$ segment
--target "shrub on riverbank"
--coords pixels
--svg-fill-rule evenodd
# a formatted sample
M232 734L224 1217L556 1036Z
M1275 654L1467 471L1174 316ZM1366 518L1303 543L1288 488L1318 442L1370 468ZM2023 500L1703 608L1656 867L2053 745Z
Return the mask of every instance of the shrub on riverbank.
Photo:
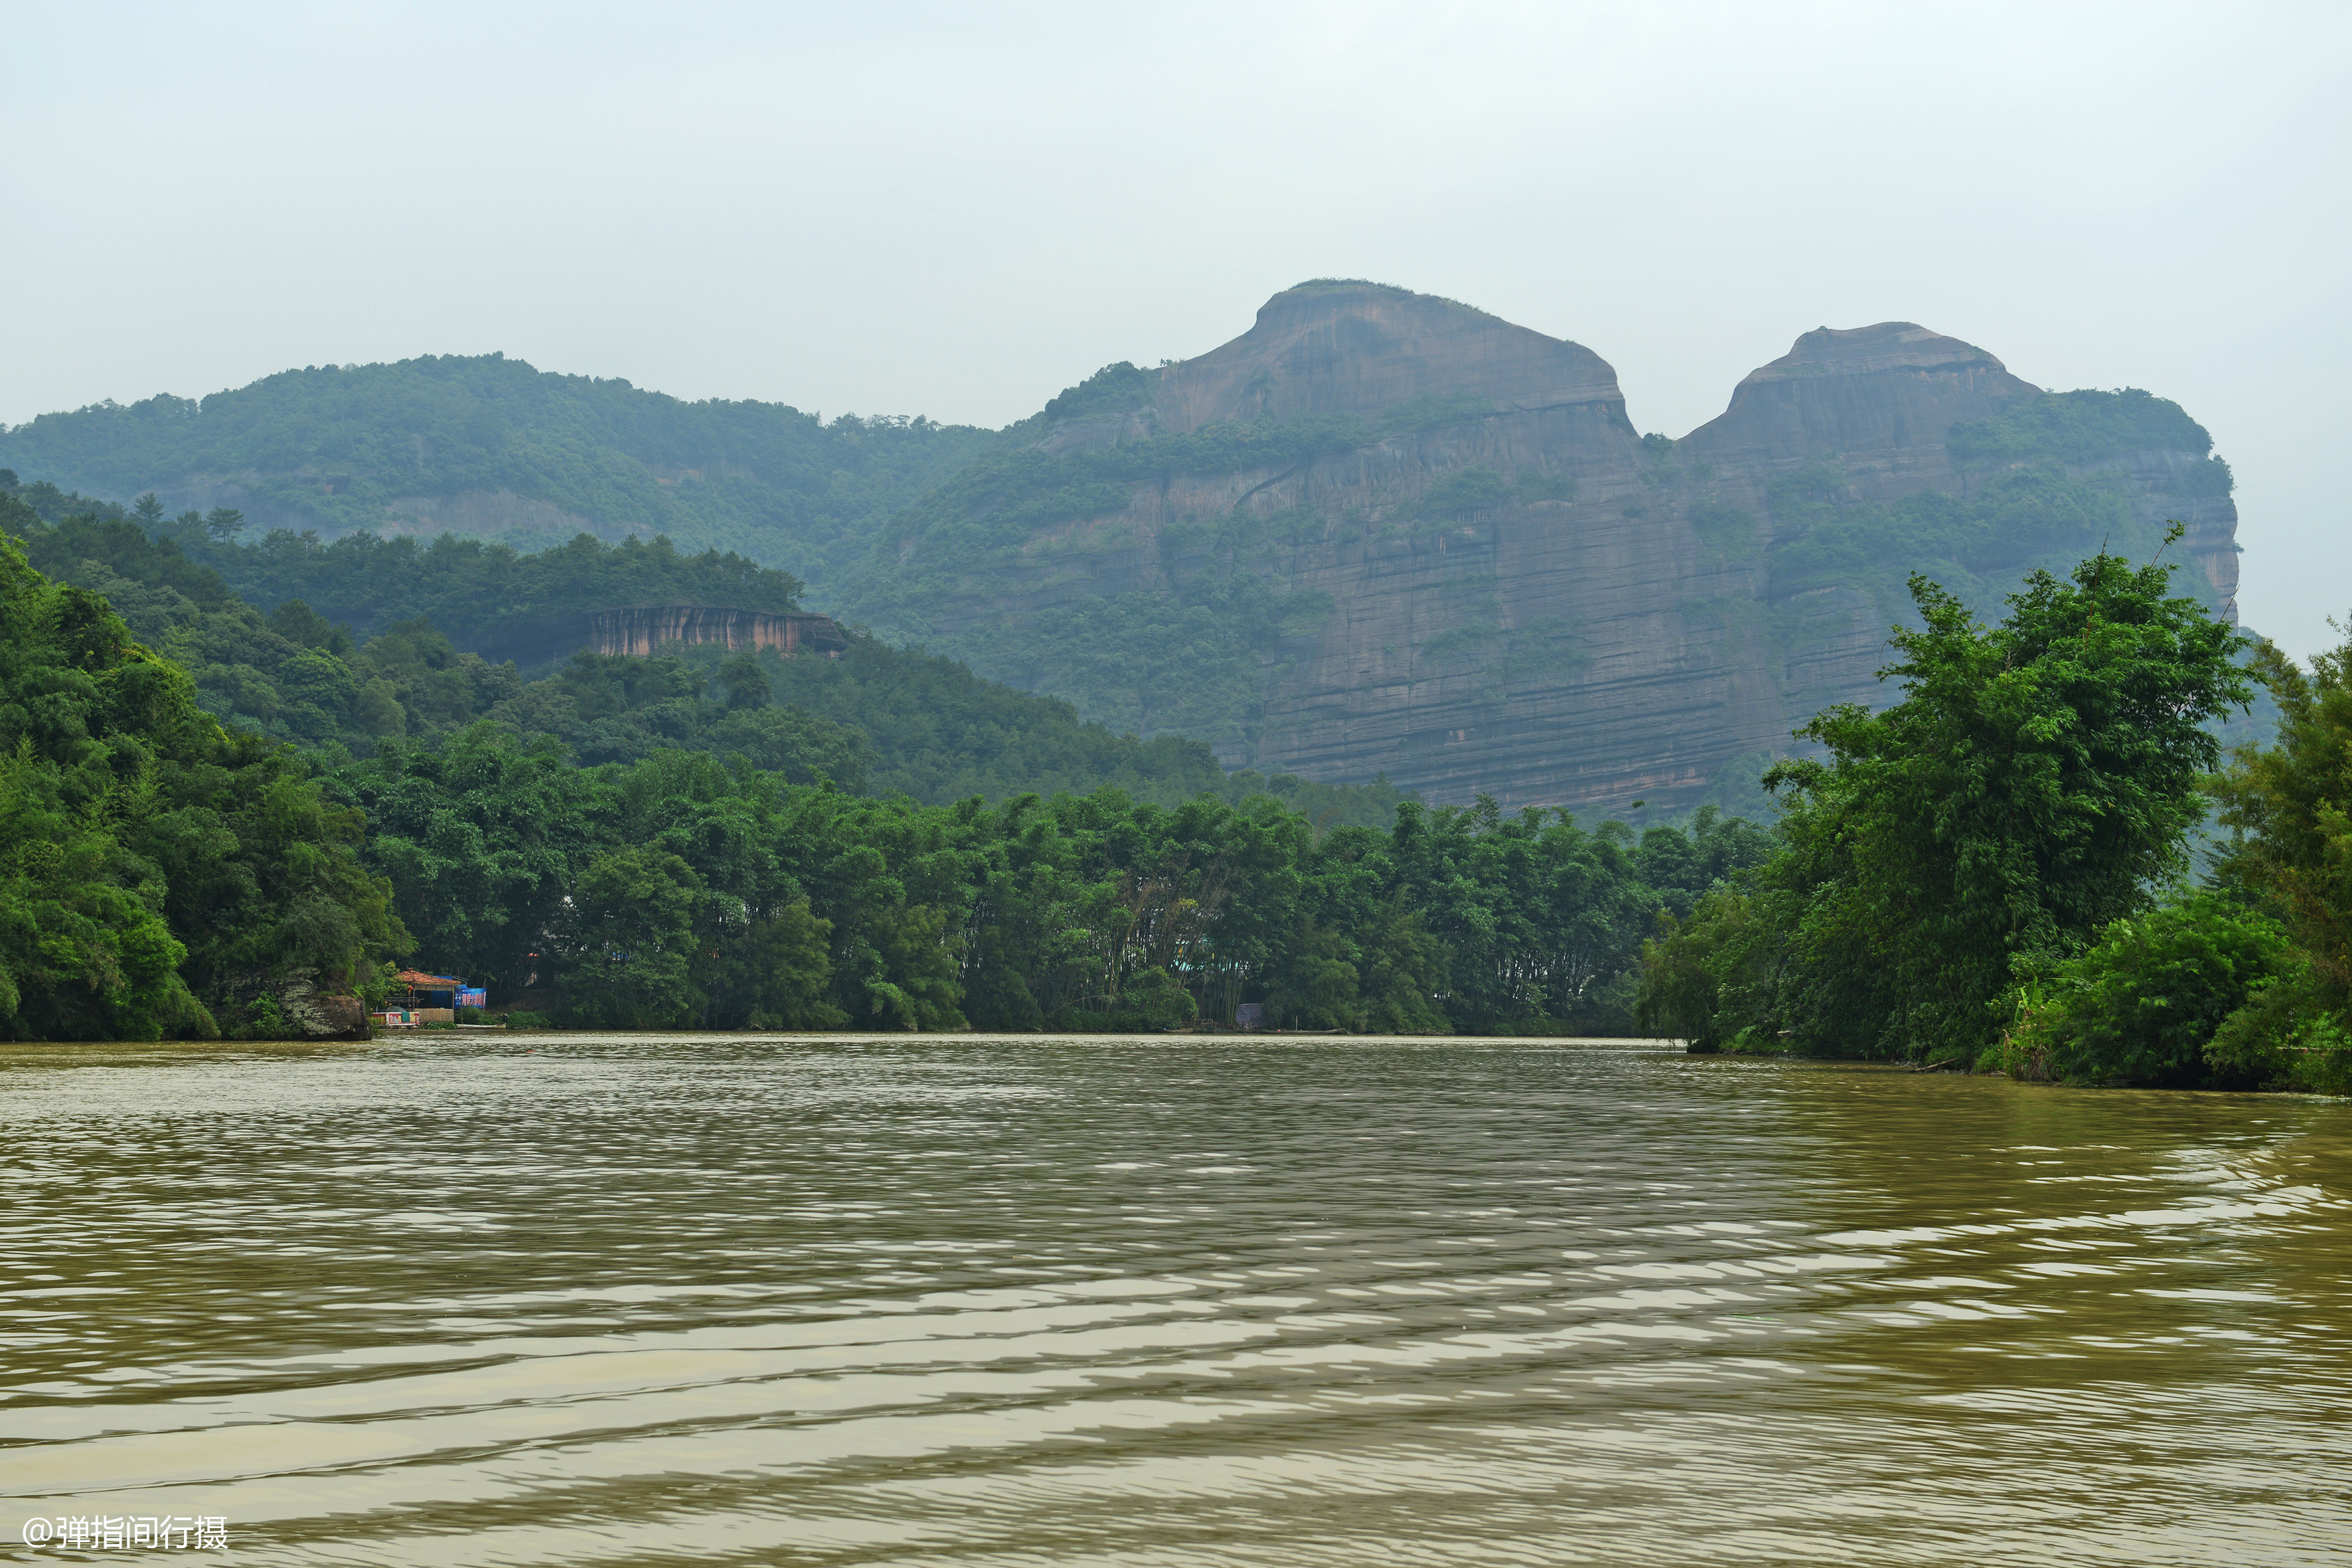
M2210 1048L2217 1031L2246 1006L2251 996L2288 980L2296 960L2286 933L2275 921L2207 892L2104 928L2094 946L2057 966L2047 982L2021 994L2018 1024L1979 1058L1979 1067L2026 1078L2179 1088L2255 1088L2279 1077L2279 1040L2250 1023L2239 1026L2240 1048L2215 1057Z

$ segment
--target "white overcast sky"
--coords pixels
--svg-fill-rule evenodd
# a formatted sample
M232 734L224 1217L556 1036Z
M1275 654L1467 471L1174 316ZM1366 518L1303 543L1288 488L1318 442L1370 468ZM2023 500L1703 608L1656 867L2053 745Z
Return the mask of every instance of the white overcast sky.
M1907 318L1978 343L2045 387L2145 385L2199 416L2240 475L2244 620L2309 653L2352 605L2342 385L2352 350L2352 4L1821 4L963 5L131 5L12 2L0 108L0 196L13 223L0 259L0 419L163 391L196 396L292 365L491 351L670 392L1000 425L1109 360L1192 356L1244 330L1265 295L1308 276L1365 276L1458 298L1596 350L1617 367L1637 426L1679 435L1720 411L1735 381L1810 328Z

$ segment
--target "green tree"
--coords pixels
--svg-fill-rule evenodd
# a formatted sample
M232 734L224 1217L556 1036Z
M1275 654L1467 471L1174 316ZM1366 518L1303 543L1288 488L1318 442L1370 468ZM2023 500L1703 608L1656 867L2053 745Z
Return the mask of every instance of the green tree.
M1198 1005L1189 991L1162 967L1153 966L1130 977L1121 991L1118 1013L1127 1026L1147 1030L1174 1028L1194 1022L1199 1015Z
M948 937L946 911L919 905L890 911L876 923L877 971L864 980L871 1021L883 1027L927 1031L959 1030L969 1027L960 1010L961 996L956 960Z
M1706 893L1686 917L1661 912L1659 935L1643 943L1642 982L1635 1004L1636 1025L1646 1032L1684 1040L1704 1052L1733 1046L1772 1048L1778 1040L1759 1032L1756 1020L1770 1014L1777 938L1769 896L1723 885Z
M726 692L726 705L730 711L764 709L772 705L773 700L767 676L755 651L747 647L730 657L720 668L719 679Z
M2271 904L2310 961L2318 1005L2340 1016L2352 1006L2352 633L2344 643L2312 658L2307 674L2267 640L2255 647L2255 665L2282 710L2276 744L2266 749L2242 748L2210 784L2221 824L2233 831L2215 868L2222 882Z
M570 1011L594 1026L683 1027L698 1024L705 998L693 983L694 928L701 880L682 858L656 847L635 846L603 852L591 859L573 882L557 971Z
M1303 924L1284 964L1275 977L1267 1000L1275 1022L1283 1027L1360 1030L1363 1022L1359 994L1359 946L1346 932L1308 921Z
M1361 1026L1375 1034L1451 1034L1453 1025L1433 1000L1449 987L1450 955L1444 944L1426 930L1420 912L1393 897L1373 918L1359 952L1359 992L1363 1004Z
M13 1037L155 1039L167 1031L215 1034L216 1028L177 972L187 952L142 893L146 869L109 834L74 808L72 780L21 740L14 752L0 755L0 843L8 846L0 866L0 1026Z
M297 982L344 992L383 953L404 949L406 937L388 913L389 889L365 873L354 852L363 826L359 815L325 801L304 766L282 745L225 731L197 708L188 673L139 645L100 595L45 581L13 539L0 538L0 1030L42 1037L154 1037L163 1033L251 1032L278 1012L276 990Z
M714 988L713 1023L752 1029L804 1029L835 1027L846 1022L846 1015L830 1000L830 921L814 916L804 900L796 900L750 922L729 977L732 984Z
M498 988L521 988L536 968L543 933L557 919L573 871L593 853L596 835L588 815L596 782L578 770L561 746L543 737L528 742L485 721L447 738L438 746L388 741L374 760L332 774L329 785L343 799L364 811L373 831L366 850L372 865L389 880L398 915L415 939L418 961L434 971L480 976Z
M2065 579L2033 574L1999 626L1982 626L1954 595L1917 575L1910 586L1924 625L1894 634L1903 699L1879 713L1852 704L1827 710L1798 733L1826 747L1829 760L1783 763L1767 780L1788 797L1779 854L1752 878L1773 939L1769 954L1717 928L1706 952L1669 942L1656 952L1644 1016L1694 1028L1704 1007L1689 967L1695 963L1716 983L1715 1012L1697 1038L1789 1032L1805 1047L1830 1054L1976 1060L2006 1022L2002 999L2017 977L2044 976L2186 870L2185 836L2204 810L2197 784L2218 753L2205 725L2253 695L2235 658L2246 641L2192 601L2168 593L2172 568L2098 554ZM1740 1010L1725 1016L1726 981L1741 973ZM1766 995L1752 981L1759 967L1774 977Z
M2231 830L2213 866L2217 885L2277 916L2295 945L2293 961L2217 1030L2206 1054L2214 1072L2230 1079L2340 1093L2352 1089L2352 633L2344 643L2312 658L2306 674L2267 640L2256 646L2255 667L2278 700L2280 714L2276 744L2238 749L2226 771L2209 782L2222 825Z

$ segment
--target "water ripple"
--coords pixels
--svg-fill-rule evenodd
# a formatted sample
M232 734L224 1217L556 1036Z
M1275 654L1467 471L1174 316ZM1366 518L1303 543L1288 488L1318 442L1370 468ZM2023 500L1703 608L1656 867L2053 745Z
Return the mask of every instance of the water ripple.
M366 1047L0 1047L0 1184L15 1266L0 1282L0 1491L29 1513L226 1514L241 1561L277 1563L1246 1564L1801 1562L2132 1563L2352 1562L2342 1438L2349 1107L2271 1097L2067 1092L1876 1069L1726 1061L1566 1043L538 1037L530 1043L425 1037Z

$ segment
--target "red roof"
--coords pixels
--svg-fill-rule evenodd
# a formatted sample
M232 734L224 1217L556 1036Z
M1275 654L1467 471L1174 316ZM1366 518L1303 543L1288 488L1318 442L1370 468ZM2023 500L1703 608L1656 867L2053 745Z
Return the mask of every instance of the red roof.
M413 987L423 987L437 989L456 989L459 982L454 977L434 975L412 970L403 970L394 976L395 983Z

